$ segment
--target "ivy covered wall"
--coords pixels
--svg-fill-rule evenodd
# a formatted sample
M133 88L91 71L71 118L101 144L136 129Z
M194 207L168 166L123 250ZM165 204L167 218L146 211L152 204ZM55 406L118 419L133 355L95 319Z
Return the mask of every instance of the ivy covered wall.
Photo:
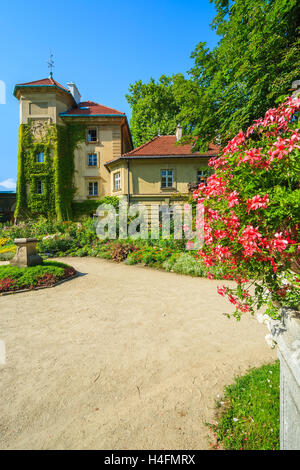
M74 168L74 151L78 143L85 140L85 127L79 124L70 124L66 126L33 122L28 124L21 124L19 132L18 167L17 190L17 200L15 214L17 220L40 215L61 220L71 219L72 215L72 201L75 191L73 182ZM37 156L41 151L44 155L44 162L37 162ZM42 194L37 193L38 182L42 182L43 190Z

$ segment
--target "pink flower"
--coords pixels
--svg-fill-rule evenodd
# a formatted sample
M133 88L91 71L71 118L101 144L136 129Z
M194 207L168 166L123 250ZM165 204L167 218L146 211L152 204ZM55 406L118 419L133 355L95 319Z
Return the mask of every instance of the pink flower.
M253 198L246 201L247 205L247 209L248 213L252 210L256 210L260 208L265 209L267 208L267 204L269 203L269 198L267 193L264 197L262 197L259 195L254 196Z
M228 235L226 231L222 230L215 230L214 235L216 239L222 239L227 237Z
M259 243L262 236L258 230L258 227L254 228L253 226L249 225L243 230L243 231L241 236L238 239L239 243L243 246L244 250L244 253L246 257L250 257L256 252L262 252L259 248Z
M229 208L235 207L233 206L239 204L238 195L237 191L232 191L227 198L228 202L228 204Z
M203 251L204 250L199 250L198 252L199 256L201 256L202 257L204 262L206 266L212 266L214 265L213 258L210 256L206 255Z
M272 150L272 149L268 152L271 156L271 159L274 159L274 157L277 157L277 159L281 159L286 155L288 154L287 148L287 144L286 140L281 138L282 137L278 137L276 142L274 144L275 150Z
M291 98L279 107L268 110L263 118L258 119L250 126L245 134L241 133L234 137L222 151L222 155L210 160L209 165L215 170L215 174L208 178L207 185L200 185L193 195L198 204L202 203L204 207L203 222L205 246L198 253L208 267L221 263L224 269L222 279L235 279L237 286L233 288L218 286L218 294L226 296L239 312L252 312L257 296L252 290L248 291L245 285L251 282L244 277L249 267L253 280L258 279L268 287L274 284L279 295L285 295L285 289L279 289L276 277L269 276L270 268L275 273L298 256L297 245L297 223L293 214L279 214L278 223L274 215L268 225L263 217L265 209L271 216L275 210L268 194L260 193L259 189L254 193L249 193L251 186L246 183L253 178L253 187L263 188L266 181L270 181L270 187L280 183L282 174L283 180L294 175L294 164L296 155L289 155L300 148L300 137L299 130L295 129L293 116L295 112L300 110L300 99ZM200 226L200 219L196 218L196 227ZM209 271L207 275L211 280L212 275ZM254 214L257 222L253 224ZM241 193L248 195L242 198ZM255 213L250 211L260 211ZM255 272L257 267L257 277Z
M215 253L219 260L221 261L224 259L226 259L230 258L231 254L231 253L228 247L226 246L217 245L215 249Z
M223 195L225 192L226 183L220 176L219 178L216 174L210 176L207 180L207 186L205 187L207 199L212 196L213 197ZM201 184L199 187L200 188Z
M224 286L219 287L221 286L217 286L217 290L218 294L222 295L223 297L226 294L227 290L227 288L223 285Z
M208 214L209 219L216 220L220 220L221 218L218 211L217 210L209 209L211 208L206 208L207 216Z
M263 149L259 148L257 149L253 148L247 151L246 150L244 157L238 162L238 166L242 163L244 163L248 162L252 165L254 165L256 163L261 161L261 158L260 151Z
M288 240L284 239L282 236L282 232L275 234L275 238L270 241L271 247L279 252L281 252L285 250L287 248L288 244Z

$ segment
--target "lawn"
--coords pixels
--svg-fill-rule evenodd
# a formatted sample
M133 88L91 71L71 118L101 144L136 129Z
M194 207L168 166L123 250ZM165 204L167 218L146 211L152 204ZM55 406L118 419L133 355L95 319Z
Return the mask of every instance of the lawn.
M76 272L74 268L66 264L52 261L44 261L42 265L22 268L15 266L6 265L0 266L0 293L25 289L35 289L39 287L50 287L59 281L73 276Z
M224 398L217 403L217 424L208 424L214 436L214 448L233 450L278 450L280 447L280 422L279 391L280 375L279 360L273 364L267 365L252 370L244 376L237 378L234 384L226 387Z

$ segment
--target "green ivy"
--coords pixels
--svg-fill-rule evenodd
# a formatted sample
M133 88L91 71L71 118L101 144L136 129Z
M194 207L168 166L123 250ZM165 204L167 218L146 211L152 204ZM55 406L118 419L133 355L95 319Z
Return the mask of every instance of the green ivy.
M118 209L119 205L119 197L117 196L106 196L98 200L87 200L80 202L73 202L72 205L72 213L75 219L81 217L85 215L89 215L96 212L96 210L100 204L109 204Z
M15 219L24 219L28 217L36 217L42 215L48 218L55 218L60 221L72 218L72 202L75 191L73 180L74 170L74 151L78 143L85 140L85 129L83 125L71 124L66 126L51 124L45 125L43 137L38 142L34 139L31 122L27 124L21 124L19 132L18 167L17 192L17 199L15 215ZM38 180L43 183L43 194L37 194L36 189ZM36 157L39 152L43 152L45 157L43 163L36 162Z
M15 214L15 218L25 218L28 211L26 188L25 166L26 150L30 141L29 126L21 124L19 128L18 151L18 165L17 188L17 194Z

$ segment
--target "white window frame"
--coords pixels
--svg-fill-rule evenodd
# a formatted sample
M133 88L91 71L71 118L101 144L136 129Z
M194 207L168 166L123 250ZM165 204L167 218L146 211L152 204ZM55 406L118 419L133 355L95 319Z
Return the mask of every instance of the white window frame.
M90 143L94 143L98 142L98 129L96 128L88 128L87 131L87 142ZM91 140L90 137L90 131L96 131L96 138L95 140Z
M113 177L114 183L114 191L120 191L121 189L121 172L118 172L114 173Z
M92 197L98 196L99 190L99 186L97 181L89 181L88 184L88 194L91 198Z
M161 188L164 189L172 189L174 186L174 170L172 169L162 169L161 172ZM163 185L163 178L165 178L165 185Z
M98 154L96 153L89 153L88 156L88 166L91 167L97 167L98 165ZM96 163L94 164L95 163L90 164L90 157L92 157L92 163L93 161L94 163L94 159L93 157L96 157Z

